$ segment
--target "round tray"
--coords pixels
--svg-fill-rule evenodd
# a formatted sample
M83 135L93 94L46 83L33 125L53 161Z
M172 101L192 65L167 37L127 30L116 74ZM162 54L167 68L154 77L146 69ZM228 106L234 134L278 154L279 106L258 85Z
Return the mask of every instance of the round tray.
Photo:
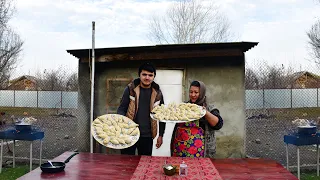
M199 106L200 110L201 108L202 113L200 118L196 119L180 120L159 120L155 118L154 119L154 114L150 113L150 117L155 120L162 122L169 123L182 123L191 122L199 119L203 117L206 113L206 111L203 107ZM167 106L166 104L165 106Z
M128 135L131 141L131 143L129 144L120 144L116 145L110 142L108 144L104 144L103 141L104 140L100 137L99 137L93 124L93 122L91 127L92 135L96 141L97 141L102 145L109 148L116 149L122 149L130 147L136 143L139 140L140 134L139 128L137 127L135 128L138 128L138 134L134 136L130 135ZM126 118L129 122L128 123L129 125L133 123L136 124L130 119L124 116L117 114L106 114L101 116L100 116L95 119L105 118L110 119L116 119L120 117L122 118ZM102 121L100 121L104 124L102 125L107 124ZM119 135L123 135L122 133Z

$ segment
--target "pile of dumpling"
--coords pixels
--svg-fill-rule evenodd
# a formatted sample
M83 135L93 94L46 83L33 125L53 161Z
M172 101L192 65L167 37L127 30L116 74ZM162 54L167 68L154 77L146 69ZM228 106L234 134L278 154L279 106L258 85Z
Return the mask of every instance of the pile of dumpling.
M117 149L129 147L135 143L139 138L140 131L139 130L138 125L128 118L124 116L116 114L108 114L97 117L92 124L94 132L94 136L99 143L101 143L106 146L112 148L117 148Z
M175 103L171 103L167 105L167 106L163 104L159 106L156 106L152 111L153 117L157 120L163 120L178 121L182 121L195 120L199 119L204 116L205 112L203 108L195 104L189 103L183 103L177 104Z

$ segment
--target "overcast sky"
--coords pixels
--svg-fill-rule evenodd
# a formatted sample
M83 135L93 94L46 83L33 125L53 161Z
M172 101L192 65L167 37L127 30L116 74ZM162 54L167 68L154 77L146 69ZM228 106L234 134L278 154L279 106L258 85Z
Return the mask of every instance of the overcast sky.
M76 71L78 64L78 60L66 52L67 49L91 48L92 36L91 28L92 20L96 22L96 48L153 45L147 38L148 23L152 14L164 14L167 7L172 3L168 0L17 0L16 5L17 12L10 23L21 36L25 42L22 58L14 77L25 74L34 75L35 72L47 69L56 69L63 66L70 71ZM249 67L257 67L263 63L291 66L299 70L307 70L320 73L308 54L306 32L320 16L320 3L314 0L216 0L222 11L231 21L233 31L237 37L237 41L249 41L258 42L260 44L246 53L246 60Z

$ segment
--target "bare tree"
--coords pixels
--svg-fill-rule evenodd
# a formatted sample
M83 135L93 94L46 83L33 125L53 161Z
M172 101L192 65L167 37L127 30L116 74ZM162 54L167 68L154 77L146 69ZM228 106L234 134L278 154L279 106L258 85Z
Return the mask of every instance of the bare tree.
M311 51L312 56L319 65L320 63L320 20L319 20L314 24L312 25L310 30L307 33L307 34L309 38L309 43Z
M223 14L219 12L218 6L211 4L205 4L205 1L195 0L180 0L173 3L169 8L165 16L154 16L152 20L149 25L149 32L148 37L151 42L162 44L180 44L195 43L218 42L223 42L227 41L231 38L230 25L229 20Z
M66 90L69 91L78 91L78 74L76 73L72 73L69 77L66 82Z
M0 87L1 89L5 88L8 84L8 82L12 72L16 67L16 65L18 61L19 56L22 50L23 42L20 38L20 36L13 31L9 26L8 23L10 19L11 19L14 12L13 0L0 0Z
M259 78L257 74L251 69L250 68L246 68L245 73L245 89L258 89L260 84L259 82Z
M40 72L36 73L36 76L40 89L46 91L77 91L78 89L78 74L76 73L67 73L68 71L61 67L55 70L46 70L46 69L42 72Z
M260 83L261 81L262 88L269 89L279 89L288 88L290 85L292 76L291 78L292 73L293 75L293 70L291 67L287 67L287 69L283 64L279 67L275 65L266 65L262 66L261 71L260 69L261 74L261 78Z

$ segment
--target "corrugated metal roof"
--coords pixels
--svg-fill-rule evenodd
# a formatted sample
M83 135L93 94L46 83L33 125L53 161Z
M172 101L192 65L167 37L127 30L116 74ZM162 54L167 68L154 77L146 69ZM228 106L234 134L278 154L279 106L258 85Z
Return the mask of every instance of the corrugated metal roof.
M95 51L95 56L97 56L108 55L108 54L112 55L128 53L147 52L153 52L174 51L179 50L179 51L202 50L210 50L217 49L215 50L230 49L237 49L243 51L241 52L245 52L252 48L258 44L258 42L227 42L225 43L207 43L185 44L170 44L166 45L144 46L123 47L101 48L96 48ZM72 50L67 50L67 52L74 56L78 58L81 58L88 57L91 52L91 49L74 49Z

